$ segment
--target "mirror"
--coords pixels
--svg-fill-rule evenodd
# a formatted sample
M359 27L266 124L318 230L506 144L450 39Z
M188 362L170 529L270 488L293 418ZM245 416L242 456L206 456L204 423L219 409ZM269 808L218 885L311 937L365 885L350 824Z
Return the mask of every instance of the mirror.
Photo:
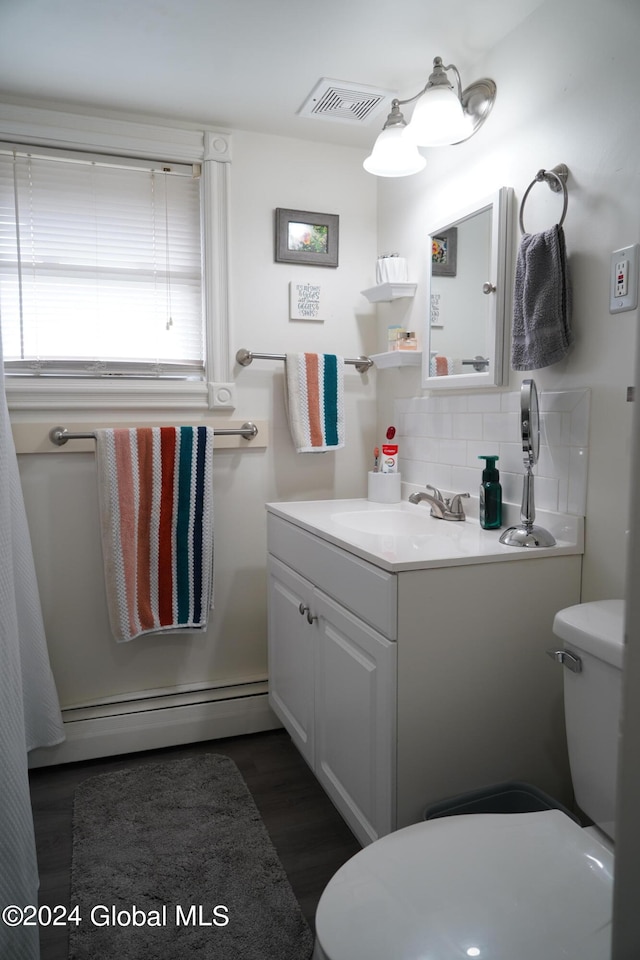
M448 223L436 225L429 230L430 245L432 253L427 288L427 315L424 334L422 385L430 389L452 389L501 385L506 376L508 359L506 352L508 341L506 318L510 315L511 293L509 289L513 190L504 186L488 197L457 214Z
M522 382L520 395L521 407L520 423L523 457L525 472L523 484L523 494L520 518L522 524L507 529L499 538L501 543L511 546L522 547L547 547L555 545L556 541L550 532L534 524L535 514L533 466L537 463L539 452L539 438L540 434L538 393L534 379L526 379Z
M539 453L539 411L538 396L535 381L531 379L525 379L521 386L521 431L524 468L537 464Z

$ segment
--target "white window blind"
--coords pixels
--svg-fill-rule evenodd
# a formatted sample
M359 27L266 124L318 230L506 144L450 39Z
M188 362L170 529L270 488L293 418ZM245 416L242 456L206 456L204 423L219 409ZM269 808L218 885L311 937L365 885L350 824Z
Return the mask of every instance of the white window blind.
M7 374L77 377L144 377L204 379L205 362L202 286L199 165L150 162L0 145L0 316Z

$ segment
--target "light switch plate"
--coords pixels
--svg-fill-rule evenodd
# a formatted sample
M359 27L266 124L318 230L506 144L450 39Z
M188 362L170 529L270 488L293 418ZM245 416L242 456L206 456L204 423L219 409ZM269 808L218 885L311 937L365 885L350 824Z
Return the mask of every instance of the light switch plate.
M612 252L611 257L610 280L610 299L609 312L613 314L636 309L638 304L638 269L640 245L636 243Z

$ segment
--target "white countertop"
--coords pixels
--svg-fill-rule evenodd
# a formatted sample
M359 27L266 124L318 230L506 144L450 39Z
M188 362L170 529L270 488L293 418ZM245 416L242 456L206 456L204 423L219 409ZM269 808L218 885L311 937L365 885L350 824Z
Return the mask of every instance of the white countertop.
M552 533L556 539L556 546L544 548L511 547L499 543L499 537L509 525L519 525L519 509L503 504L504 525L501 529L488 531L481 528L477 519L469 517L464 521L444 521L430 517L429 504L411 504L406 500L390 504L375 503L364 499L267 502L268 511L386 570L397 571L480 563L510 561L583 553L583 517L538 511L535 522Z

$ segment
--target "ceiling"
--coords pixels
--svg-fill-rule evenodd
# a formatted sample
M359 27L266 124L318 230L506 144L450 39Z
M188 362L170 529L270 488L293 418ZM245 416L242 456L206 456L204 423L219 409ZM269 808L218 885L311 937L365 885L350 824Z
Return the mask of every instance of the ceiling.
M109 111L130 111L153 116L355 146L370 145L390 109L388 99L365 121L300 117L297 112L321 78L381 88L401 98L414 95L426 82L435 55L459 66L464 86L478 78L468 68L539 6L544 0L391 0L106 0L0 0L0 98L62 102Z

